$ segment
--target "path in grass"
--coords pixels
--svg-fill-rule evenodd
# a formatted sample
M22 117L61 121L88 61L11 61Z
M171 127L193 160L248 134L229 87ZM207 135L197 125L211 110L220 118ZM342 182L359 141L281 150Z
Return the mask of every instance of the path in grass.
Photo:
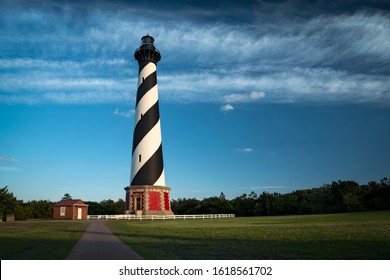
M126 245L115 236L112 233L103 223L101 220L95 220L89 225L81 239L80 239L72 250L67 258L69 260L141 260L143 258Z
M148 221L109 221L105 222L112 232L146 259L390 259L390 211L378 212L356 213L346 214L264 217L238 218L233 219Z
M61 259L65 259L71 250L84 233L90 222L88 221L52 221L18 221L10 223L0 223L0 260L10 259L14 260L23 259L32 260Z

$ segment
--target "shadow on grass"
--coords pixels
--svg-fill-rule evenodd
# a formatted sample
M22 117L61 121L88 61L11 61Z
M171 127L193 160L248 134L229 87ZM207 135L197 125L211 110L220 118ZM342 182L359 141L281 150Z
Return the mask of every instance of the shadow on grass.
M388 233L390 229L390 211L341 214L293 216L236 218L227 220L169 221L147 221L143 222L109 221L105 222L112 232L146 259L293 259L297 260L340 259L366 259L371 260L390 259L390 237Z
M237 260L249 259L256 260L270 259L281 260L357 260L385 260L390 259L390 242L338 240L327 241L319 240L298 241L274 240L247 240L225 239L220 240L190 237L182 238L154 235L143 236L135 235L120 235L119 238L132 249L147 259L222 260L228 259ZM24 259L31 260L62 260L66 258L79 239L77 238L63 240L58 239L18 238L5 238L0 240L0 259L20 260Z
M311 237L293 239L287 235L283 238L277 238L270 236L250 239L237 237L233 238L229 238L208 234L208 236L195 236L180 234L173 229L171 234L165 231L164 234L154 234L138 232L131 232L132 228L128 228L129 233L112 225L111 230L116 236L146 259L188 259L192 260L213 259L271 259L282 260L286 259L293 260L357 260L361 259L370 260L390 259L390 239L371 240L351 237L347 238L321 238Z
M0 259L5 259L18 260L22 259L33 260L59 260L66 259L71 255L71 259L86 259L93 260L122 259L135 258L139 259L127 246L116 240L118 240L111 232L88 230L88 237L77 247L77 243L84 234L87 226L92 223L81 222L72 224L52 223L48 223L44 222L31 224L20 222L18 227L13 224L9 224L2 227L0 229L7 229L7 232L0 230Z
M14 223L4 224L0 225L0 259L19 260L23 259L28 260L48 260L53 259L58 260L65 259L71 250L83 234L89 223L88 221L62 222L63 221L18 221Z
M154 235L118 234L118 238L142 255L146 259L177 259L200 260L208 259L213 260L233 259L234 260L249 259L302 260L357 260L361 259L368 260L385 260L390 258L390 241L343 240L258 240L236 239L215 239L196 237L183 237L160 235Z
M62 239L58 239L52 238L53 239L25 238L1 238L0 243L0 259L5 260L61 260L66 258L71 250L79 239L77 238Z

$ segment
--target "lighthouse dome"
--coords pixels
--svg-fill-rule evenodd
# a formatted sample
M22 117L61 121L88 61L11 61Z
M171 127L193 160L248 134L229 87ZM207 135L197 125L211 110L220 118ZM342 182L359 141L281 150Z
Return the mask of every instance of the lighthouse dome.
M153 45L154 41L154 38L149 35L145 35L147 36L143 36L141 39L142 43L142 45L148 44L149 45Z

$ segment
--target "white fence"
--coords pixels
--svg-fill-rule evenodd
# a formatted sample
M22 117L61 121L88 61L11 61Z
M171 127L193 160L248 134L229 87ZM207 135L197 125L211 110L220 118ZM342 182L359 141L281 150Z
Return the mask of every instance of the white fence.
M144 215L140 216L128 214L124 215L88 215L87 218L91 220L109 219L124 220L173 220L184 219L182 220L191 219L206 219L229 218L235 218L235 214L219 214L197 215Z

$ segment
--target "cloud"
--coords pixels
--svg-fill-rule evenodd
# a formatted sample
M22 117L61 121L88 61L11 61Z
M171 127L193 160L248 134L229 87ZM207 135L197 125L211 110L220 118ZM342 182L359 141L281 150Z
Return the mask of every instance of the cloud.
M135 110L121 111L120 111L117 107L113 113L115 115L123 117L130 118L134 116L135 112Z
M246 147L248 148L238 148L234 150L235 152L250 153L254 152L254 149L250 148Z
M55 61L28 58L24 59L19 58L14 60L0 58L0 102L7 103L26 103L30 104L45 103L78 104L101 103L107 103L129 101L131 94L131 87L136 87L136 75L132 81L129 76L123 76L120 72L124 66L124 61L120 59L116 59L88 60L81 62L71 60Z
M160 98L170 102L209 102L229 104L261 101L273 103L324 102L340 102L390 104L390 52L390 19L388 11L372 12L360 8L344 13L322 12L313 4L305 17L298 17L289 11L288 3L273 4L260 1L253 7L245 6L224 6L222 14L219 5L209 5L211 10L198 6L192 15L188 6L182 6L150 10L147 6L140 4L98 2L93 5L76 4L71 1L61 5L50 0L25 7L22 1L7 1L0 3L0 22L2 26L0 52L0 103L66 103L74 104L134 102L135 98L138 66L132 55L140 42L140 37L148 33L154 36L156 44L162 54L158 72ZM166 21L173 14L179 14L178 21ZM292 8L298 11L299 5Z
M0 166L0 171L12 171L10 172L17 171L15 172L23 171L22 169L18 167L8 166ZM20 161L20 160L13 158L6 157L0 156L0 162L17 163L21 162Z
M6 167L0 166L0 171L8 171L15 172L19 172L24 171L20 168L16 167Z
M0 161L4 161L9 162L17 163L20 161L18 160L13 158L3 157L0 156Z
M258 92L252 91L251 93L245 94L235 94L225 95L224 97L224 101L231 103L245 103L259 100L265 97L265 93L263 92Z
M228 104L224 104L226 105L222 105L220 109L220 111L226 112L229 111L233 111L235 109L232 105Z

